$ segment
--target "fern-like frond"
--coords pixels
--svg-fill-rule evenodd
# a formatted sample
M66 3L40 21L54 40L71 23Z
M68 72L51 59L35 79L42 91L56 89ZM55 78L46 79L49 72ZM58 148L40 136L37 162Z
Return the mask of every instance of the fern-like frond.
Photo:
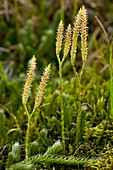
M52 156L47 155L43 154L45 155L39 155L33 156L29 158L28 163L25 162L27 161L23 161L19 163L15 164L10 167L10 170L18 170L16 169L20 170L22 167L22 170L26 169L24 168L26 167L30 168L35 166L36 164L43 163L55 164L70 165L68 166L73 165L88 165L92 162L94 161L98 161L101 159L99 158L95 158L89 159L85 158L75 157L59 156L54 155Z

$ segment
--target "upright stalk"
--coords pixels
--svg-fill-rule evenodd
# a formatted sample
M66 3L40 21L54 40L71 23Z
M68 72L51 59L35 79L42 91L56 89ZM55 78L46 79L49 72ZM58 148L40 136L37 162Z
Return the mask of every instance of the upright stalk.
M69 24L66 31L65 36L64 48L63 52L63 56L62 60L60 57L60 53L62 44L63 36L63 23L61 20L58 27L57 37L56 46L56 54L59 66L59 78L60 94L60 103L61 101L60 105L61 119L62 138L62 144L64 151L65 149L65 130L64 123L65 125L64 118L64 111L63 90L62 75L62 67L65 60L69 52L70 47L71 35L71 25Z
M60 94L60 105L61 119L61 128L62 142L62 146L64 151L65 149L65 139L64 124L64 108L63 104L64 106L63 101L63 91L62 76L62 66L63 62L59 60L61 59L60 58L58 54L57 57L59 65L59 80Z
M81 95L81 80L85 66L87 58L87 25L87 12L84 6L82 6L82 7L79 11L76 17L74 25L73 33L72 38L71 55L71 63L74 73L76 77L76 80L78 88L77 94L78 98L78 112L76 126L76 144L78 145L79 143L82 139L83 130L84 124L84 120L82 119L86 118L82 115L85 114L82 112L81 105L82 100ZM81 36L81 50L83 65L82 63L82 68L80 73L77 72L75 66L75 61L77 49L77 42L79 34L80 32Z
M73 20L77 12L78 6L78 0L73 0Z
M80 74L76 77L78 89L77 93L78 99L78 112L76 124L76 144L78 145L82 138L82 118L81 103L82 102L81 99L82 101L81 94L81 74Z
M62 78L62 62L60 62L59 65L59 75L60 81L59 86L60 84L60 92L61 106L60 104L61 110L61 121L62 135L62 145L64 150L65 148L65 138L64 125L64 109L63 96L63 91Z
M64 21L64 0L61 0L61 20Z
M46 67L42 77L41 76L41 81L39 86L37 94L36 94L34 107L31 113L30 114L27 108L27 105L28 99L30 95L31 91L31 84L33 80L34 76L34 74L36 66L36 59L34 55L33 58L32 58L28 73L26 81L24 86L24 90L22 96L22 101L26 115L27 115L27 130L26 134L25 147L25 154L26 162L28 162L29 154L29 139L30 131L31 123L31 119L33 116L36 110L37 110L41 103L44 92L44 91L46 84L47 80L49 77L51 66L50 64Z
M26 152L25 156L26 162L28 162L29 154L29 141L30 127L31 121L31 117L27 109L26 105L24 105L24 107L27 117L28 120L27 125L26 139L25 144L25 154Z

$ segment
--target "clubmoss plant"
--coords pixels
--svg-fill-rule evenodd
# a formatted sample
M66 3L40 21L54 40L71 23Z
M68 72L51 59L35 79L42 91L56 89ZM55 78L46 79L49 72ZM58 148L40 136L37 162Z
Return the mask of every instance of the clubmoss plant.
M72 38L71 53L70 52L71 56L71 63L73 70L75 74L78 87L78 112L77 121L76 138L76 142L77 144L81 141L83 128L82 117L81 102L81 78L83 74L83 73L87 58L87 50L88 52L87 47L87 11L83 5L82 7L79 11L76 17L73 30ZM77 49L77 42L79 34L80 33L81 35L81 48L82 62L83 62L81 71L80 72L80 73L77 72L75 66L75 61Z
M47 80L49 77L50 72L51 68L51 67L50 63L46 68L41 79L41 80L37 94L36 94L34 107L31 114L29 112L27 108L27 104L29 96L30 96L31 90L31 86L35 73L36 63L36 59L34 55L33 58L32 58L28 73L27 78L25 83L23 92L22 97L22 101L26 114L28 119L27 128L26 138L25 149L26 157L26 161L28 161L29 153L29 136L31 123L31 119L33 115L40 105L42 100L44 91L46 84Z
M59 81L60 90L61 106L61 118L62 134L62 143L64 150L65 148L65 141L64 126L64 117L63 102L63 90L62 75L62 67L65 60L68 54L70 49L71 35L71 25L69 24L66 31L65 35L64 48L63 53L63 57L61 60L60 56L60 52L62 47L63 35L63 31L64 29L62 20L61 20L58 27L57 37L56 46L56 55L58 60L59 68L59 75L60 83Z

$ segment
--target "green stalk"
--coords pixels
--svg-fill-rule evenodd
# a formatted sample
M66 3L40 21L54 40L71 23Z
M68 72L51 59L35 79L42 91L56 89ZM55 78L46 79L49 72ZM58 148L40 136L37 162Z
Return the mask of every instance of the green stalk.
M77 129L76 136L76 144L78 145L80 141L81 143L82 139L84 127L85 114L83 110L82 109L81 103L82 105L81 101L82 103L81 90L82 90L81 87L81 80L84 70L86 61L84 60L83 62L82 69L80 73L81 74L78 74L77 78L78 92L78 113L77 120L77 124L76 131Z
M77 120L77 124L76 131L77 129L76 136L76 143L78 146L79 142L81 142L84 128L84 121L85 117L84 113L81 108L82 97L81 96L81 80L84 70L86 62L87 61L83 60L82 70L81 70L80 74L78 74L77 78L78 92L78 113Z
M62 135L62 144L64 151L65 149L65 138L64 125L64 116L63 103L63 91L62 78L62 64L63 64L61 60L59 63L59 73L60 83L59 81L60 88L60 92L61 106L60 104L61 108L61 121Z
M30 115L26 106L25 104L24 107L27 117L28 120L27 125L26 139L25 146L25 154L26 162L28 162L29 156L29 139L30 129L31 119L31 115Z
M78 109L79 113L78 111L77 122L77 127L76 140L76 144L80 144L78 143L82 141L82 139L84 127L85 116L83 110L82 112L81 103L82 100L81 95L81 80L84 70L87 58L87 12L84 6L82 6L81 17L81 51L83 64L82 65L82 69L79 75L78 80L78 89L79 87L78 94L79 107Z
M113 77L112 64L112 45L110 45L110 57L109 61L110 67L110 106L111 108L110 107L111 111L111 115L113 118Z
M85 68L86 61L84 60L83 60L82 68L79 76L80 77L80 81L81 83L81 79Z
M64 117L63 102L63 92L62 77L62 69L63 61L60 60L60 58L59 54L55 55L57 56L57 58L59 66L59 80L60 94L60 103L61 101L60 105L61 117L61 127L62 141L62 145L64 151L65 149L65 139L64 124Z
M78 89L77 94L78 92L77 96L78 94L78 112L76 126L76 144L78 144L81 138L81 133L80 129L81 125L81 94L80 96L81 90L81 82L79 74L77 77L77 83Z
M34 108L31 114L29 113L26 105L24 105L24 107L27 117L28 121L27 122L27 130L26 135L25 148L25 155L26 163L28 163L29 155L29 138L31 123L31 119L35 111L35 110Z
M29 140L30 128L31 120L31 116L28 117L27 129L26 138L25 148L25 152L26 154L25 153L26 162L28 162L29 154Z
M58 60L59 68L59 82L60 90L60 94L61 104L60 102L61 110L60 108L61 112L61 119L62 135L62 143L64 151L65 149L65 132L64 128L65 130L64 125L64 108L63 104L64 106L63 99L63 90L62 75L62 66L69 52L70 47L71 35L71 25L69 24L66 31L65 36L65 40L63 53L63 57L64 58L60 59L60 53L62 45L63 35L63 25L62 21L60 21L58 29L57 37L56 46L56 55Z
M75 17L75 16L77 12L78 6L78 2L79 1L75 0L73 2L73 21Z
M64 21L64 0L61 0L61 20Z

